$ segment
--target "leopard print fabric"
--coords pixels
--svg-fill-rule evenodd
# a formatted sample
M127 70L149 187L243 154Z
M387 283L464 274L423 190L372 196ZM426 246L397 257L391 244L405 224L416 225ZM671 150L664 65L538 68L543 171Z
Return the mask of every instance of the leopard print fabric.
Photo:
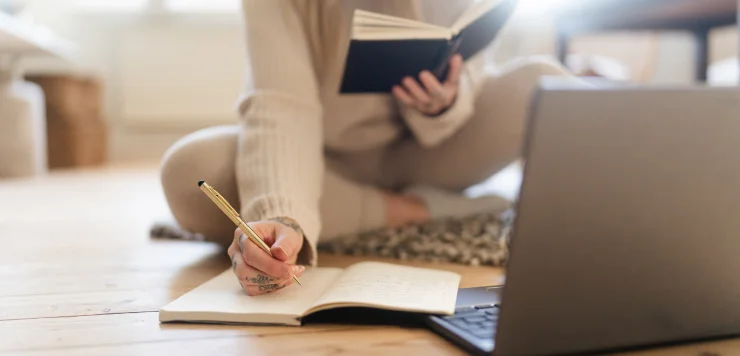
M412 225L393 229L387 228L338 237L319 244L318 251L329 254L395 258L402 260L412 260L445 263L452 263L475 266L502 266L506 264L509 254L509 244L514 217L512 210L502 214L484 214L461 218L449 218L437 220L418 225ZM203 235L190 233L177 227L170 223L160 223L154 225L150 232L153 239L173 239L199 241L206 241Z

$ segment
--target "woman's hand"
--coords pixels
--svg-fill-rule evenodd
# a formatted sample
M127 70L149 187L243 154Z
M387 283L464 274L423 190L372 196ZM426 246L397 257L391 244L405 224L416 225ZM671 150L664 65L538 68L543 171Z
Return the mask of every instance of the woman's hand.
M234 235L234 240L228 250L234 272L245 292L251 296L278 291L293 283L293 276L300 277L306 268L295 264L298 254L302 247L304 239L303 232L295 221L289 218L278 218L273 220L248 223L251 228L259 235L270 248L272 257L254 243L237 228Z
M414 108L425 115L434 116L441 114L449 108L454 102L457 95L461 70L463 62L462 58L458 53L450 59L450 65L447 77L444 83L440 83L434 75L428 71L423 71L419 76L421 84L411 77L404 78L401 85L394 86L392 90L393 95L405 105Z

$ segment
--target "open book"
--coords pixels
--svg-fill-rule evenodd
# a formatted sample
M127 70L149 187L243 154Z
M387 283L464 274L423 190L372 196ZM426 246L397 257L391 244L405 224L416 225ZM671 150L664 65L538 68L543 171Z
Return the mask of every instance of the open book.
M412 20L355 9L352 26L352 34L346 61L344 75L340 89L340 93L357 93L390 92L393 85L399 84L405 76L417 77L422 70L429 70L441 80L445 78L450 57L459 52L466 61L491 43L513 11L516 0L480 0L473 3L456 21L452 27L448 28Z
M451 315L454 311L460 275L450 272L373 262L356 263L344 270L336 268L320 268L308 269L301 278L302 286L294 284L279 292L253 297L245 295L231 270L226 271L162 308L159 313L160 322L180 321L185 322L277 324L284 325L301 325L301 318L318 311L344 307L365 307L410 312Z

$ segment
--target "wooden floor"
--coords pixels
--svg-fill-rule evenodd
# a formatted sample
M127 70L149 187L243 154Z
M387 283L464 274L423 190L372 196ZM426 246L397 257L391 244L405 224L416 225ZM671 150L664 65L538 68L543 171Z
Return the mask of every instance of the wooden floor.
M155 166L108 168L82 172L56 173L48 177L29 180L0 180L0 355L222 355L299 354L303 355L352 354L457 355L461 352L429 331L396 327L335 325L296 327L265 327L198 325L161 325L157 319L157 311L162 306L229 267L225 253L215 246L204 243L166 241L150 241L147 231L154 220L170 218L158 184ZM680 348L649 351L646 355L696 355L708 356L740 354L740 341L730 340L715 343L691 345ZM473 268L449 265L427 265L462 273L464 287L496 284L503 281L502 271L495 268ZM321 265L344 266L356 262L357 258L321 256Z

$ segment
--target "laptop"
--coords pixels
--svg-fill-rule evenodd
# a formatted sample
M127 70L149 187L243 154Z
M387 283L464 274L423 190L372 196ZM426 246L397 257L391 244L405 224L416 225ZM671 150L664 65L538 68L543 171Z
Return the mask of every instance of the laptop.
M432 329L473 354L505 356L512 355L555 355L616 351L740 335L740 88L571 87L545 79L533 101L524 153L525 163L504 286L459 290L458 311L450 317L431 316L426 320Z

